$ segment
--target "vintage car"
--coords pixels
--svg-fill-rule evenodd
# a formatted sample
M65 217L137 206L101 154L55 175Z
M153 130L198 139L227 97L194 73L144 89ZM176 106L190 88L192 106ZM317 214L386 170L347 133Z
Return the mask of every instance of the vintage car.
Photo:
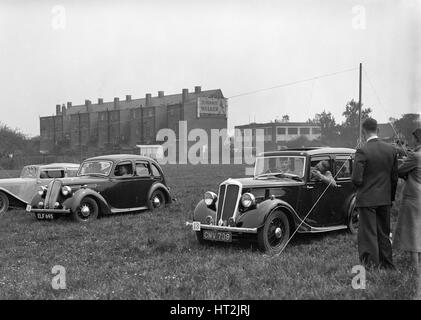
M37 190L39 186L47 184L55 178L60 178L65 177L76 176L80 164L66 163L52 163L54 164L42 165L30 165L23 167L19 178L0 179L0 214L5 212L10 208L25 208L27 204L31 201L34 194Z
M136 155L122 155L118 154L89 158L82 163L76 177L72 178L55 179L46 186L41 186L28 207L26 211L34 213L38 220L51 220L62 215L69 215L78 222L86 222L96 219L99 215L136 211L147 209L153 210L161 208L172 202L169 190L162 169L156 161L147 157Z
M358 216L354 208L355 204L355 190L351 181L351 173L355 150L346 148L308 148L306 149L291 149L280 151L266 152L256 157L254 172L254 177L235 179L228 179L220 184L218 194L208 191L196 207L193 214L193 220L185 223L195 231L199 243L203 244L212 241L231 242L235 240L246 240L257 241L260 250L273 254L282 251L295 231L302 233L324 232L342 229L347 229L352 233L356 232L358 225ZM330 165L330 171L337 185L320 181L312 172L320 161L327 161Z

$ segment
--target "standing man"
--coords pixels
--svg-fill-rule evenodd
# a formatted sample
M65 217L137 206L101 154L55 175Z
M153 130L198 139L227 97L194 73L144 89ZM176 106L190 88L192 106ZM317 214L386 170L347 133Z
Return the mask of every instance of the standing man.
M366 140L366 144L357 150L355 156L354 166L352 174L352 181L357 188L356 197L356 208L359 212L358 248L360 261L366 266L376 266L394 269L392 258L392 249L389 237L390 231L390 211L392 203L395 199L396 190L398 178L398 165L396 148L380 140L377 135L378 131L376 120L370 118L363 121L362 128L363 135Z

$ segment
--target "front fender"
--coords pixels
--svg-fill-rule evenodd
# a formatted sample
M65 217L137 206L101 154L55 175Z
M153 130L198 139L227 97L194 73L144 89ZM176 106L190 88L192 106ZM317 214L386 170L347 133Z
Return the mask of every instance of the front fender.
M83 198L89 196L96 200L100 209L101 214L110 214L111 212L110 208L106 200L97 192L91 189L87 188L82 188L73 193L72 197L71 197L67 199L63 202L63 206L70 209L73 212L75 212L80 204Z
M197 204L193 214L193 219L194 221L198 221L202 223L206 223L206 217L211 216L214 222L215 220L216 222L216 211L209 208L205 203L203 199Z
M287 215L289 220L293 228L296 222L297 216L295 210L286 202L282 200L278 199L268 199L258 204L257 204L256 208L248 210L240 216L237 220L237 226L244 228L259 228L263 226L269 214L276 208L280 208L284 209Z

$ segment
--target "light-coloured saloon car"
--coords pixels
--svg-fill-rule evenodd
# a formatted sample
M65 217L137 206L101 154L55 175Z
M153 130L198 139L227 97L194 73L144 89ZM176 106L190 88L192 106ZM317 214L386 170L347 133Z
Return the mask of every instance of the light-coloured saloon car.
M17 208L25 208L28 203L29 203L40 186L46 185L55 178L73 177L77 175L77 172L80 165L72 163L52 163L54 164L42 165L31 165L25 166L22 170L19 178L0 179L0 214L5 213L8 209Z

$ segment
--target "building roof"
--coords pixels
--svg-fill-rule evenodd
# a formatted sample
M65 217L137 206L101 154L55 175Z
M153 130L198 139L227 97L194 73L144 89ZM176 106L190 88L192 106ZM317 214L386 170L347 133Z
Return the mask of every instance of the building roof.
M270 126L285 127L320 127L320 125L306 122L268 122L266 123L253 123L242 125L236 126L234 127L240 129L245 128L266 127Z
M116 110L113 100L108 102L104 102L100 104L96 103L91 103L88 108L85 104L79 105L72 105L66 108L66 114L69 115L73 114L82 113L91 112L99 112L109 110ZM161 97L157 96L151 96L149 107L153 107L173 105L182 103L183 95L182 93L175 94L165 95ZM206 90L198 92L188 92L187 98L187 102L195 101L197 97L207 97L224 98L223 94L221 89L214 89L210 90ZM117 110L124 110L142 107L146 107L146 97L142 98L132 99L128 101L124 99L117 102ZM48 118L46 117L40 117L43 118Z

